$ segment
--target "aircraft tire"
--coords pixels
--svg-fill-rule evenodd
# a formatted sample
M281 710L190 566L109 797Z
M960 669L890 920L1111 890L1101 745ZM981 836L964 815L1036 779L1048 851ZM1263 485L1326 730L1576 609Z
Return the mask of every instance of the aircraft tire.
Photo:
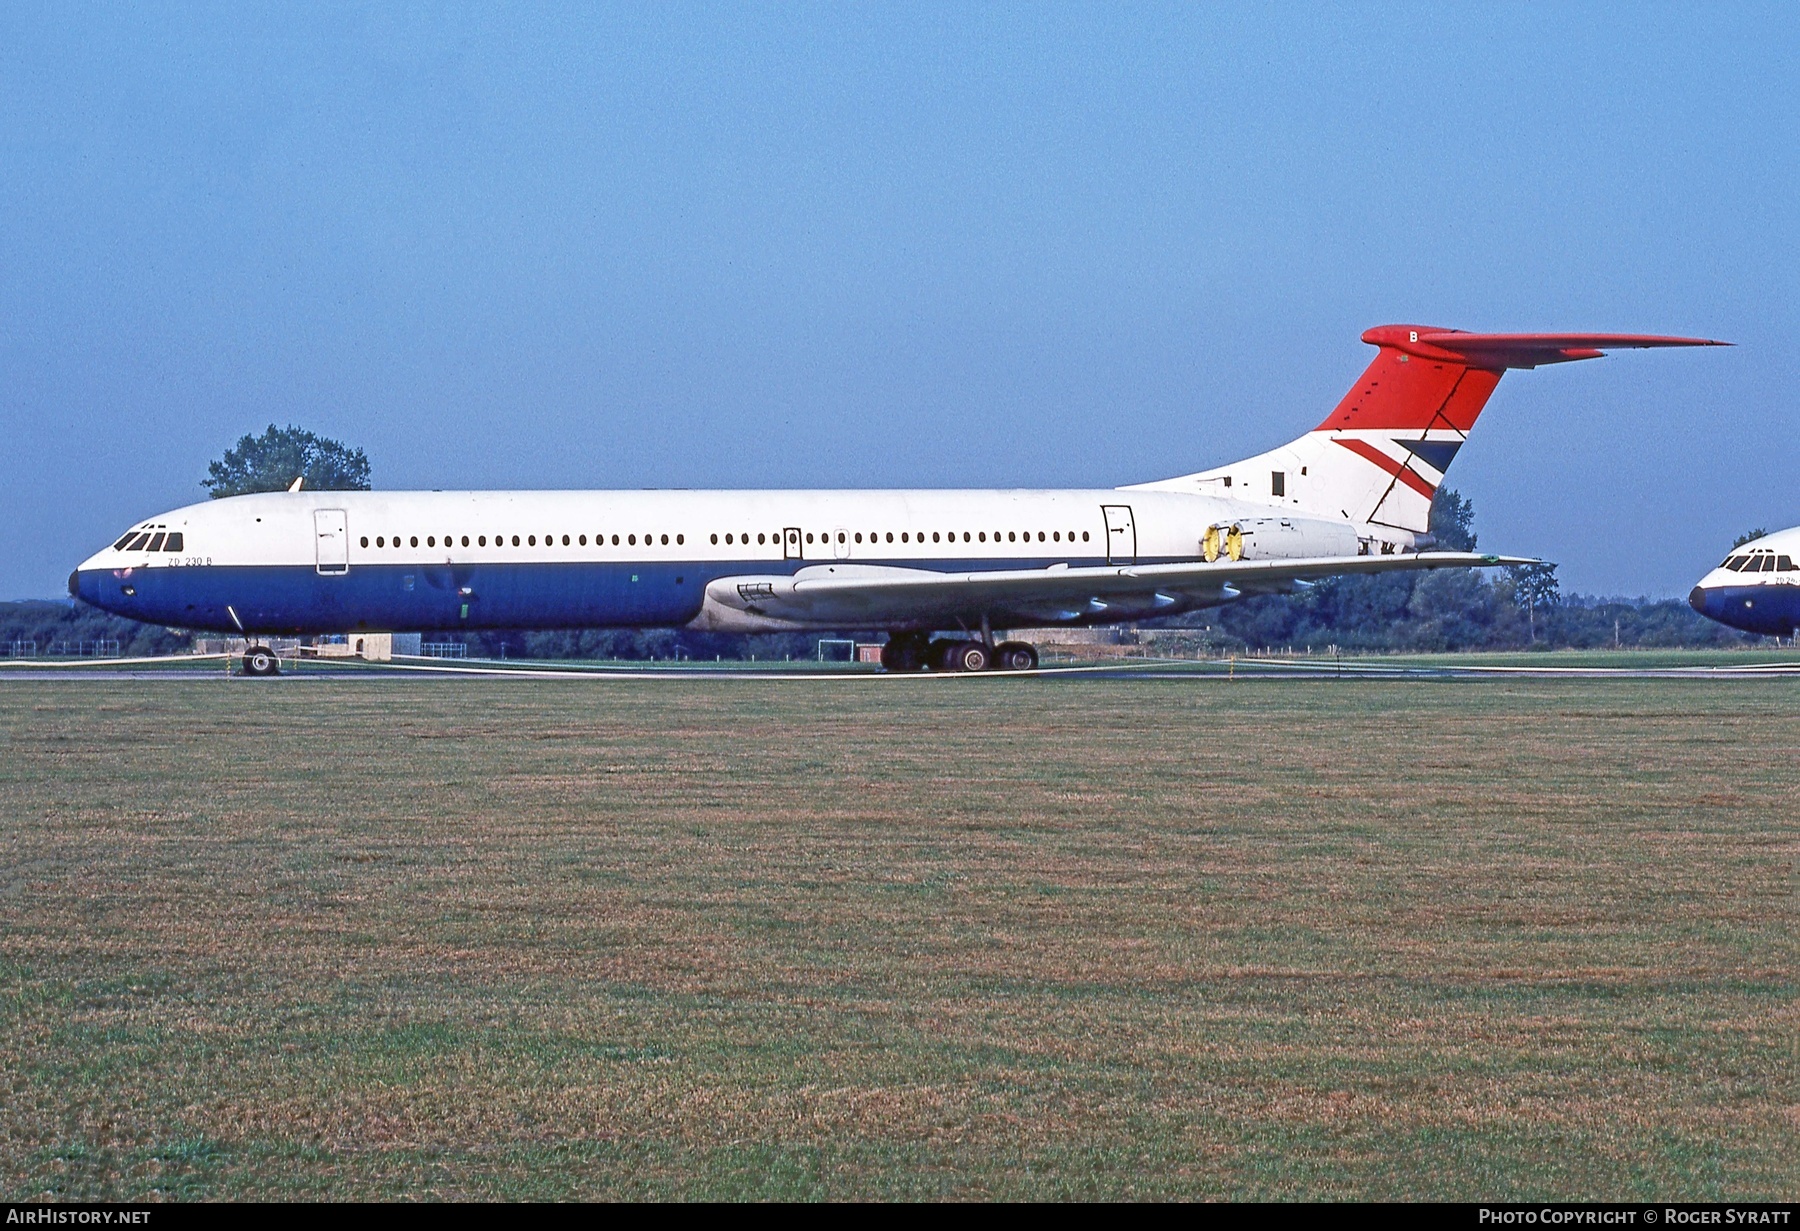
M891 672L917 672L925 667L928 647L923 638L912 634L891 635L887 643L882 647L881 662L884 669Z
M271 677L279 674L279 663L275 654L266 646L251 646L245 652L242 659L244 675L254 677Z
M1002 643L997 647L996 658L996 666L1003 670L1019 671L1036 669L1039 663L1037 651L1028 643L1012 641Z
M952 656L952 669L964 672L982 672L990 669L993 664L992 656L986 645L976 641L966 641L955 644Z

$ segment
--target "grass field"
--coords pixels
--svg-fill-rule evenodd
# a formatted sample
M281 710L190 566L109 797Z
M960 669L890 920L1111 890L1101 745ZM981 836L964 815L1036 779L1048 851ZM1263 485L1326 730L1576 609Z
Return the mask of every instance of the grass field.
M4 1197L1132 1197L1763 1198L1800 1196L1796 839L1800 681L983 681L969 682L203 680L0 682L0 1170Z

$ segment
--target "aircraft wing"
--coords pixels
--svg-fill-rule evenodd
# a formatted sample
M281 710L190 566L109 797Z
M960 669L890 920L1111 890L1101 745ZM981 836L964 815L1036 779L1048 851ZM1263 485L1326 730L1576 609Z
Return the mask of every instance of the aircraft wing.
M986 615L994 624L1109 622L1220 604L1246 595L1293 592L1312 580L1339 575L1425 569L1486 567L1538 563L1533 559L1463 552L1424 552L1398 555L1094 566L956 573L847 563L811 565L794 574L718 578L707 587L706 610L698 626L743 631L789 627L942 627L960 623L973 627Z

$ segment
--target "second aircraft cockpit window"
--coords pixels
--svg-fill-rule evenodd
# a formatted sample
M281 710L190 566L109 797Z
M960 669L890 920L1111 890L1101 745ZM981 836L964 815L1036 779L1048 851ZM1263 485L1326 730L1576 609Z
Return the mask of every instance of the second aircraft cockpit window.
M1730 556L1720 566L1731 571L1747 573L1768 572L1787 572L1794 571L1795 565L1791 557L1764 552Z

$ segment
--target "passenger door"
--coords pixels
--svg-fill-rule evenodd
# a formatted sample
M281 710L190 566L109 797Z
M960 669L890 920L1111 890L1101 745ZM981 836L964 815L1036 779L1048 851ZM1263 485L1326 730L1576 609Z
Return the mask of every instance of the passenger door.
M1133 513L1130 506L1112 505L1102 507L1107 528L1106 545L1108 563L1131 563L1135 561L1136 541Z
M348 541L345 509L315 510L314 517L315 527L316 570L319 574L334 575L348 573Z

